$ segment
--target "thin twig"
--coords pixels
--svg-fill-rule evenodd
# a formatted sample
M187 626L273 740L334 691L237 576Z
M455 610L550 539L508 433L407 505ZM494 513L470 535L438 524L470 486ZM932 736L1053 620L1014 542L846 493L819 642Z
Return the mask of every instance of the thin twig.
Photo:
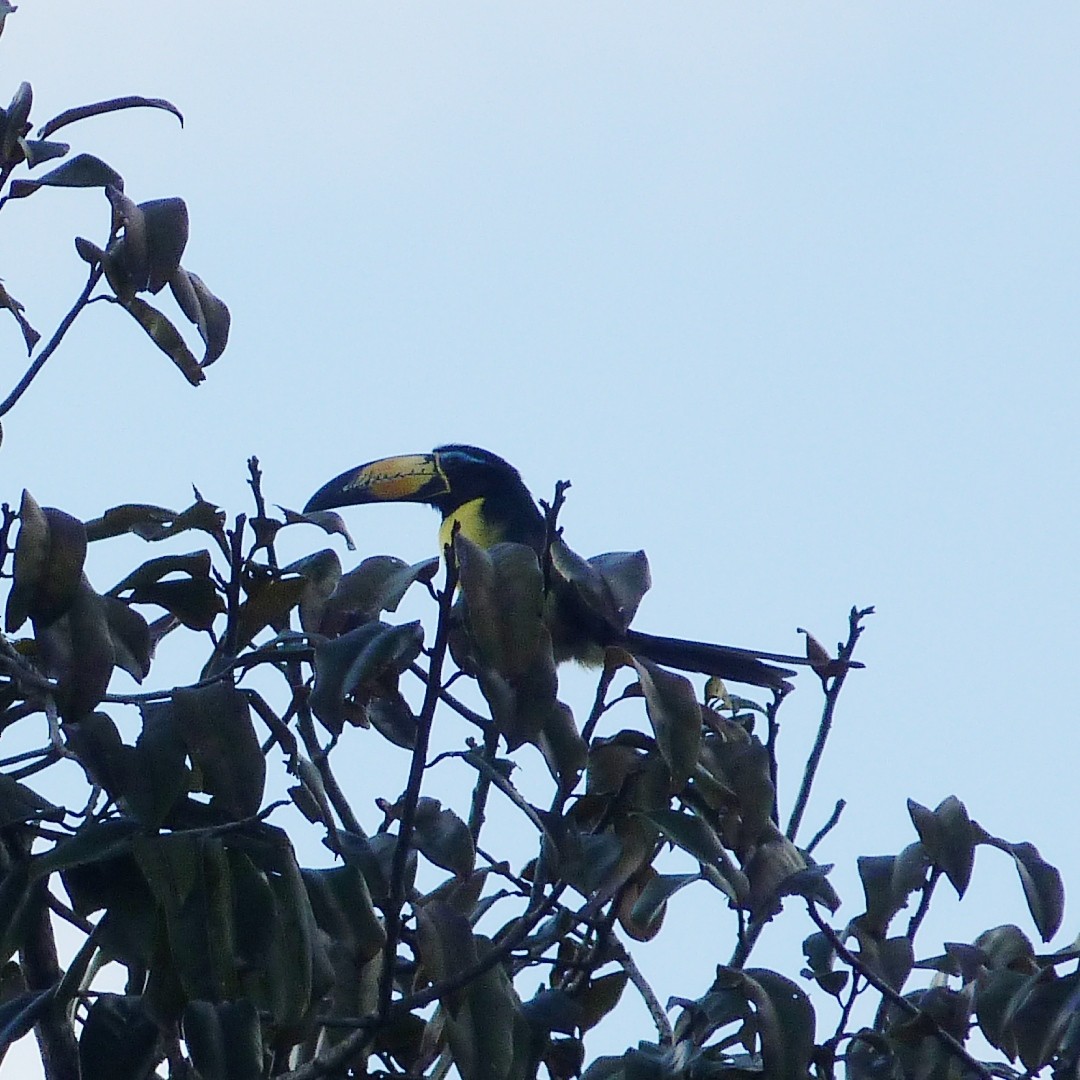
M417 805L420 797L431 731L439 696L442 666L448 651L451 609L457 582L457 563L449 544L445 552L446 578L439 596L439 610L435 640L431 652L426 692L417 723L416 736L406 788L402 801L397 837L392 860L385 921L386 934L379 988L379 1017L388 1017L392 999L397 948L402 926L402 911L406 897L406 874Z
M622 966L630 981L638 991L646 1005L659 1034L661 1045L672 1045L674 1041L674 1030L659 1000L623 943L612 937L607 944L607 955Z
M840 647L835 671L825 691L825 704L814 745L807 760L802 781L785 834L794 843L809 800L813 783L831 729L838 697L848 670L848 662L863 631L862 620L868 615L873 613L873 607L859 609L852 607L849 616L849 633L847 641Z
M73 306L64 317L48 342L31 364L17 385L0 404L0 417L6 415L16 404L58 346L75 319L86 306L94 289L102 277L103 269L100 264L91 269L87 282Z
M842 813L846 806L846 800L840 798L836 802L833 810L829 818L814 836L805 849L807 854L812 853L825 837L838 823Z

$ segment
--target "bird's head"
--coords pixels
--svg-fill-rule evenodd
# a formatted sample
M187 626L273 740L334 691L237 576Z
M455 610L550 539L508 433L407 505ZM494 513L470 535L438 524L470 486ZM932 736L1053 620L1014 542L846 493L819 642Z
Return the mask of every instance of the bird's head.
M425 454L411 454L379 459L344 472L324 485L308 501L305 512L382 502L405 502L424 503L438 509L444 520L439 539L447 543L454 524L458 522L464 535L485 548L501 541L525 543L540 551L544 541L544 521L518 473L508 462L487 450L463 444L447 444Z

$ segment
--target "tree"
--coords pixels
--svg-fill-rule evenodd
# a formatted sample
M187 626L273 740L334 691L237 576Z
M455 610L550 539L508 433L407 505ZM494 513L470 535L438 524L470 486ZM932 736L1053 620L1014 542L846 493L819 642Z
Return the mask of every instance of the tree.
M370 553L347 570L333 547L280 567L275 540L283 528L315 525L354 548L340 517L269 512L258 462L249 465L254 512L230 516L200 497L181 512L161 506L124 503L84 522L24 495L0 520L0 567L7 579L4 636L0 639L0 729L45 723L47 739L38 751L0 762L0 939L4 942L0 1047L36 1030L47 1076L443 1075L451 1066L465 1079L532 1077L542 1065L557 1080L585 1067L591 1077L830 1076L841 1059L853 1077L989 1075L968 1039L974 1024L1002 1059L1057 1073L1077 1068L1076 951L1041 956L1018 926L999 926L917 963L914 940L943 878L962 896L969 884L977 847L995 847L1015 860L1036 932L1049 941L1062 921L1062 889L1058 875L1031 845L998 839L969 818L960 800L911 807L913 842L896 855L866 857L859 864L866 910L839 930L828 869L813 860L841 809L805 842L801 825L868 608L853 611L834 659L807 634L823 696L818 740L806 763L783 762L778 720L784 699L741 698L715 681L699 692L683 677L618 650L609 650L592 703L572 709L560 701L542 616L545 569L529 548L509 547L487 553L459 538L436 559L414 564ZM21 326L34 359L0 413L10 410L89 302L115 302L137 319L192 383L226 347L227 308L181 265L188 216L180 199L134 203L117 172L91 155L76 155L33 181L17 175L69 149L46 140L64 124L113 109L150 106L177 113L167 101L132 97L71 109L28 138L32 95L24 83L5 114L0 205L57 186L101 186L112 215L103 247L77 241L89 269L86 287L43 348L17 300L2 301ZM661 934L667 904L680 889L717 890L733 913L715 982L702 994L660 1003L633 961L635 944ZM404 790L347 792L334 765L367 739L399 746L411 763ZM587 1032L603 1022L623 993L640 993L655 1019L625 1055L589 1061ZM786 974L750 966L756 942L783 908L801 907L816 928ZM154 554L100 594L84 575L87 545L133 533L166 553ZM299 837L275 824L283 801L267 801L267 786L287 773L288 796L337 861L328 869L302 868L295 852ZM168 635L187 637L192 661L189 685L125 692L118 669L137 681L151 679L154 649ZM198 362L171 321L138 295L171 287L182 313L198 328L206 354ZM581 566L578 587L643 589L628 559ZM456 762L473 779L452 806L429 795L434 765ZM48 772L74 762L86 782L60 805L35 789ZM548 771L545 804L527 800L516 777L540 751ZM394 620L407 590L426 590L433 604L427 625ZM366 834L354 810L357 798L382 794L383 826ZM514 814L519 827L492 850L489 823L498 799ZM54 933L60 923L74 927L83 942L61 964ZM802 765L792 811L782 822L780 778ZM461 732L455 747L433 757L429 739L434 726ZM115 714L138 708L142 733L125 744ZM124 971L124 992L101 990L99 975ZM556 535L562 489L550 503L549 534ZM668 873L667 852L680 853L686 872Z

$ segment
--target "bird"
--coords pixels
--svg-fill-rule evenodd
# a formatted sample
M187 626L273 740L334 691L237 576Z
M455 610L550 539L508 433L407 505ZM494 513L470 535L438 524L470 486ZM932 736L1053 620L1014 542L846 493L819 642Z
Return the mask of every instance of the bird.
M441 513L440 549L450 544L456 530L485 550L505 542L531 547L543 565L549 542L547 521L515 467L491 451L456 442L436 447L432 452L384 457L350 469L328 481L306 502L305 513L383 502L409 502L429 505ZM636 608L637 595L627 617L585 595L562 568L583 563L555 537L551 591L555 601L548 605L548 623L556 662L574 659L586 664L601 663L605 647L620 646L633 655L663 666L765 688L784 694L793 686L787 681L796 672L779 664L807 665L811 661L801 657L650 634L632 629L626 624ZM646 589L649 574L643 553L625 553L628 559L641 558ZM598 566L613 556L600 556L590 562Z

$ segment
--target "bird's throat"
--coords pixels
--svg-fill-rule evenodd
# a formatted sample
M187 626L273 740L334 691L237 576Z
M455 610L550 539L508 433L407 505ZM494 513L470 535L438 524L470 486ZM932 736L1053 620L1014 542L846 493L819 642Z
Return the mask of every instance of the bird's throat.
M487 519L483 512L483 498L479 497L459 506L444 517L439 533L440 550L450 544L455 524L459 524L461 534L483 548L490 547L502 540L502 536L498 535L499 530Z

